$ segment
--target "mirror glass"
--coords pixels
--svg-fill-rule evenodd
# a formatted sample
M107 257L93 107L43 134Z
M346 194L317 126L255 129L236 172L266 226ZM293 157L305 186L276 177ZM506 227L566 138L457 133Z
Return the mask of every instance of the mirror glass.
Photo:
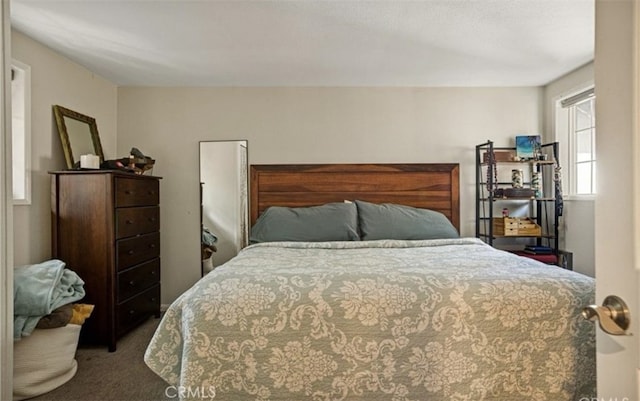
M104 161L104 157L95 119L90 117L58 105L53 106L56 123L61 140L66 163L68 169L79 168L80 155L91 154L99 156L100 162Z
M246 140L230 140L226 141L204 141L199 143L200 167L201 238L201 249L202 271L203 275L232 258L243 248L247 245L248 239L248 144Z

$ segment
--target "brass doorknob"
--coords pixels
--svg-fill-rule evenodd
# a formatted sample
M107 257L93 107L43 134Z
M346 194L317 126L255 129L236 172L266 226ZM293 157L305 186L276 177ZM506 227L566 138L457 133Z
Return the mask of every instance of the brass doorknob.
M603 306L591 305L584 307L582 311L582 315L586 320L593 321L598 321L601 329L605 332L612 335L632 335L627 332L630 325L629 309L624 301L621 298L611 295L606 297L603 302Z

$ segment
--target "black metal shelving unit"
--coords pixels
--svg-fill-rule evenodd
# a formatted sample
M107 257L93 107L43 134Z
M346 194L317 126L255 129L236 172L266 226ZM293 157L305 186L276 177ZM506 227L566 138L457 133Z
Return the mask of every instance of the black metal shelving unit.
M559 144L554 142L541 145L541 153L547 160L529 160L495 161L495 151L510 151L516 153L516 147L496 147L491 140L476 146L476 236L490 245L495 246L498 238L508 245L508 241L501 238L523 238L520 242L530 241L538 246L542 245L549 246L558 258L559 217L562 213L562 197L561 184L559 180ZM526 211L526 217L530 218L541 226L541 236L499 236L494 233L493 217L500 217L502 213L495 211L499 206L506 207L515 205ZM525 167L529 169L528 180L523 183L525 188L532 188L531 178L534 171L542 177L542 196L526 197L505 197L496 195L496 189L511 187L512 181L497 180L497 171L510 171L515 167Z

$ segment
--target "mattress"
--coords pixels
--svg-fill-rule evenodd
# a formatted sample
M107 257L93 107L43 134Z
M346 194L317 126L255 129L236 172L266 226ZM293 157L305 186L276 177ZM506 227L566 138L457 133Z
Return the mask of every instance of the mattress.
M250 245L235 258L206 275L169 307L146 351L145 363L168 383L184 390L181 399L252 400L499 400L531 399L561 401L595 397L595 327L581 318L581 307L594 303L594 279L495 249L474 238L419 241L390 240L309 243L287 242Z

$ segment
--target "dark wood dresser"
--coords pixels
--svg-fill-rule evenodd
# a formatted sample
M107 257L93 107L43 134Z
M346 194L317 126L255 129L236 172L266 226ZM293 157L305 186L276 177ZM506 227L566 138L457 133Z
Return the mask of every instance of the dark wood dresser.
M109 170L92 170L88 171L52 171L52 257L62 260L85 281L86 296L81 302L95 305L94 311L84 324L81 333L81 343L107 344L110 351L116 351L116 340L151 316L160 317L160 240L159 177L147 176Z

